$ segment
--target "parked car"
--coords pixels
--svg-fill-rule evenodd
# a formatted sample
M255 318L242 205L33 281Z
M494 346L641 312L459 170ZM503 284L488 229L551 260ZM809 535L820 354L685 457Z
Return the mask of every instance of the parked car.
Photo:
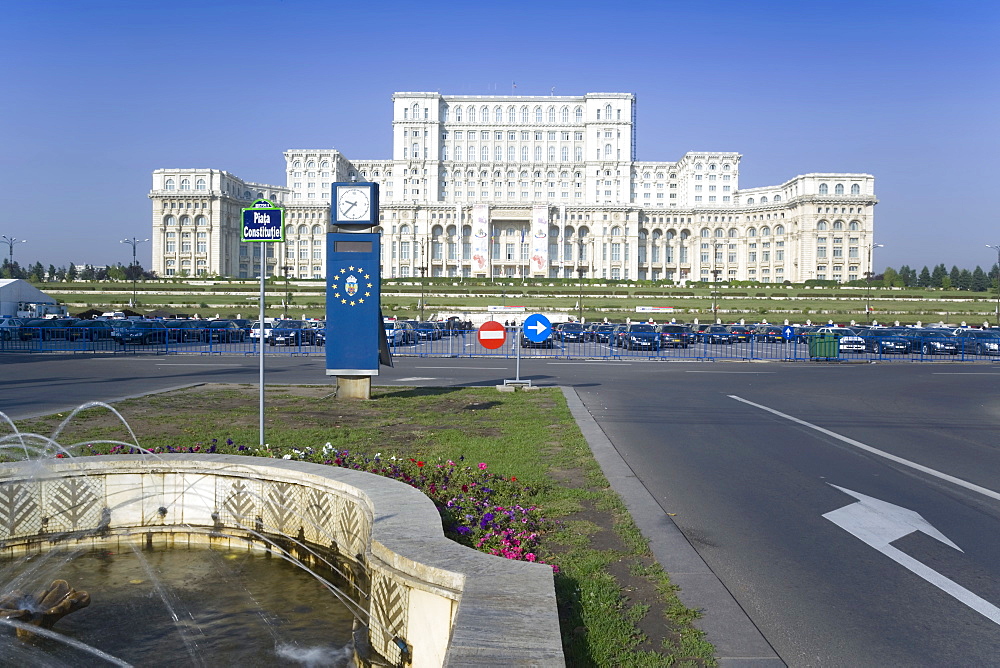
M315 331L310 323L297 320L280 320L272 324L272 328L266 332L266 340L269 345L274 346L278 345L293 346L313 345L315 341Z
M866 351L881 354L905 354L909 352L910 348L909 341L904 337L900 335L901 330L897 328L874 328L866 331L863 335Z
M753 335L756 342L766 342L785 343L783 331L783 327L775 325L759 325L754 330Z
M582 324L575 322L563 323L558 333L559 339L564 342L581 342L585 340L585 330Z
M727 326L719 324L713 324L705 327L698 335L701 341L707 343L717 343L732 344L734 341L734 336Z
M201 340L201 330L204 324L202 320L180 319L173 320L165 320L164 324L167 330L168 340L171 342L177 343Z
M660 347L686 348L694 341L694 335L689 326L671 323L658 325L658 331L660 335Z
M617 324L609 336L609 342L611 346L619 348L624 347L625 337L628 327L626 324Z
M112 338L122 345L130 344L143 344L166 343L168 334L166 327L162 321L141 320L137 321L122 321L127 323L124 327L116 328L112 333Z
M748 342L755 337L755 332L746 326L740 325L731 325L728 330L732 333L734 342Z
M261 327L259 321L256 321L251 324L249 336L250 340L259 340L261 337ZM264 321L264 334L263 339L267 342L270 332L274 326L273 322Z
M849 352L865 352L865 340L852 329L845 327L826 326L818 328L815 334L820 336L831 335L835 337L838 341L838 349L840 353Z
M659 350L660 344L660 335L653 325L643 323L629 325L624 333L623 340L623 347L628 350Z
M920 352L924 355L945 354L958 354L959 350L958 340L950 330L939 329L907 328L900 331L901 335L909 341L909 351L916 353Z
M555 344L553 334L551 330L544 340L540 342L533 341L526 336L522 329L519 339L521 348L554 348Z
M87 341L110 340L115 328L111 325L110 321L104 320L79 320L73 326L73 338Z
M414 325L415 332L418 340L425 340L430 341L437 340L442 338L442 331L437 327L435 323L428 321L411 321Z
M202 340L208 342L218 342L223 343L242 342L246 340L247 334L237 323L230 320L213 320L205 322L201 332Z
M602 324L598 324L592 331L592 340L602 343L609 343L611 336L615 330L616 326L613 324L606 323Z
M401 326L402 324L395 321L385 321L383 325L387 342L390 347L406 344L407 340L406 332L406 328Z
M71 328L75 323L75 319L61 318L57 319L36 319L25 321L19 330L19 338L24 341L38 339L43 341L50 340L73 340L75 336Z
M0 320L0 340L12 340L16 338L20 338L19 331L25 320L20 318L4 318Z
M808 343L811 336L815 335L820 326L816 325L811 325L807 326L796 326L794 329L794 338L797 343Z
M992 355L1000 355L1000 330L959 329L953 332L960 349L963 353L968 354L987 356Z

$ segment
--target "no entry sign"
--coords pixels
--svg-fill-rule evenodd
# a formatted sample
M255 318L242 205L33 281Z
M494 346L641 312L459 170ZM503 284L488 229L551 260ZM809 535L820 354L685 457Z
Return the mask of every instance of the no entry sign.
M477 335L478 342L484 347L488 349L493 349L500 348L504 344L506 337L506 331L503 325L495 321L486 321L479 329Z

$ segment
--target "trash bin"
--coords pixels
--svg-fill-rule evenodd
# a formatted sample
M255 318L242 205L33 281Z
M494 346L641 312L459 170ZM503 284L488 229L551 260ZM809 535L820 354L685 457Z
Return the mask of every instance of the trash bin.
M809 337L808 344L810 358L837 358L839 355L839 343L837 337L832 334L814 334Z

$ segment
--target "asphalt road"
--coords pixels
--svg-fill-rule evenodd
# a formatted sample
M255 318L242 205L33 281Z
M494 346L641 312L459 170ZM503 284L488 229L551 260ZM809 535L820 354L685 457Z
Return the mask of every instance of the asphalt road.
M623 458L724 583L784 661L793 666L994 665L1000 631L1000 527L1000 364L903 363L877 364L597 361L521 360L521 375L536 384L573 386ZM130 357L106 358L0 355L0 410L13 418L70 408L89 400L106 400L197 382L258 382L256 359L239 357ZM515 376L515 361L496 358L465 359L403 358L376 379L377 384L426 385L491 385ZM322 358L269 358L266 382L331 384Z

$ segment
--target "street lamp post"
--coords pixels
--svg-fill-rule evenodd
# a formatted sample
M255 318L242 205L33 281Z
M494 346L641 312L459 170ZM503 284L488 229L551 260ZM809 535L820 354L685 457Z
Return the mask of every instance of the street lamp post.
M421 294L419 307L420 309L420 321L424 322L425 294L425 278L427 269L426 262L426 257L424 251L424 245L421 240L420 247L420 265L418 268L421 274Z
M282 266L285 280L285 299L283 313L283 318L288 320L288 309L290 301L290 295L289 272L295 267L286 264Z
M577 268L579 284L578 314L578 322L582 322L582 314L583 306L582 302L583 296L583 285L582 280L586 269L582 266Z
M136 251L137 245L149 241L149 239L140 240L135 237L122 239L120 243L127 244L132 247L132 254L133 258L131 268L133 284L133 296L130 306L135 307L136 303L136 283L137 279L136 272L137 268Z
M872 320L871 313L871 301L872 279L874 277L873 252L875 248L883 248L884 244L870 244L868 248L869 252L868 263L868 271L866 272L867 284L867 295L866 306L867 324L871 325Z
M987 247L997 251L997 271L996 275L997 281L997 295L996 318L996 323L997 327L1000 327L1000 244L992 245L987 244Z
M13 249L15 243L26 243L26 240L22 239L18 239L14 237L9 237L3 234L0 239L4 243L8 245L9 249L9 264L8 266L9 278L14 278L13 271Z
M713 261L713 269L711 270L713 281L711 293L712 297L712 311L714 320L718 320L717 314L718 310L717 301L717 287L718 277L721 272L721 270L717 267L719 251L726 245L724 243L714 242Z

